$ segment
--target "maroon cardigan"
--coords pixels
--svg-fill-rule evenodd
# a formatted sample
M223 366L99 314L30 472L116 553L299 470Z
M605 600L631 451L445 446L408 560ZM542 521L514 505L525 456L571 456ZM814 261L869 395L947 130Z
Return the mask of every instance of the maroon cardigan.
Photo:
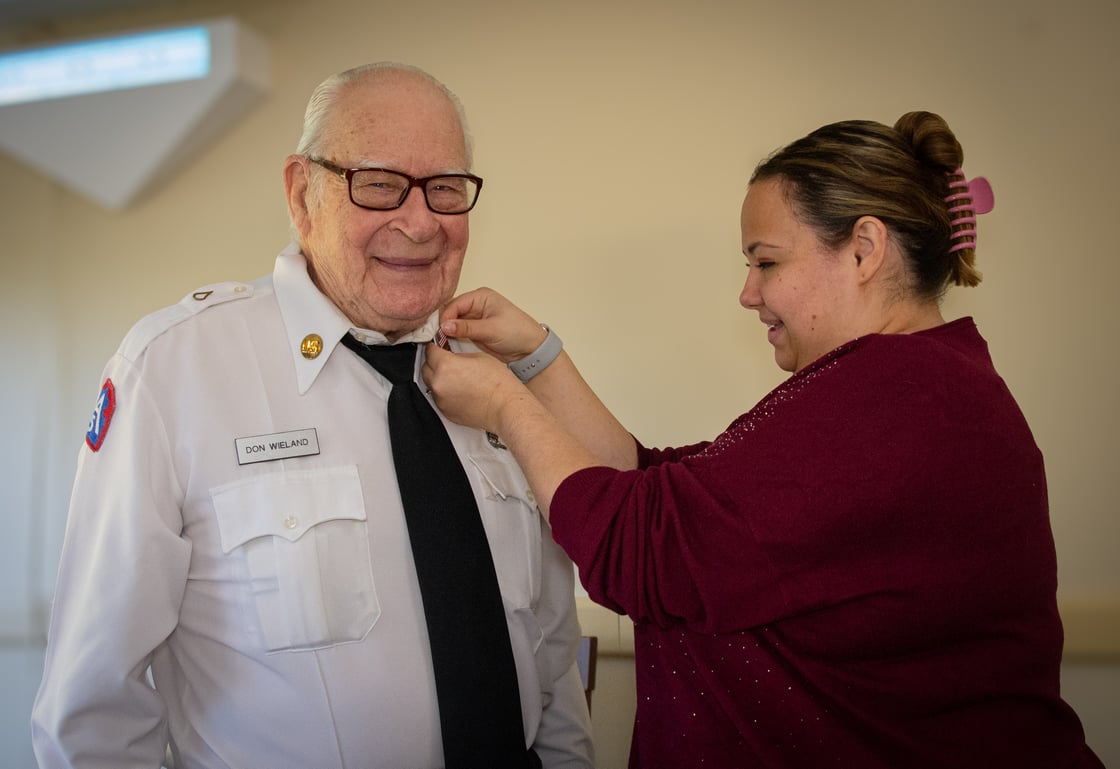
M591 598L634 619L637 704L631 768L738 767L1098 767L1077 717L1058 695L1063 632L1056 606L1056 559L1049 519L1043 459L1022 414L993 364L972 319L964 319L913 335L872 335L846 344L785 381L713 441L672 450L639 449L639 470L622 472L600 467L577 472L560 484L550 509L554 536L575 561Z

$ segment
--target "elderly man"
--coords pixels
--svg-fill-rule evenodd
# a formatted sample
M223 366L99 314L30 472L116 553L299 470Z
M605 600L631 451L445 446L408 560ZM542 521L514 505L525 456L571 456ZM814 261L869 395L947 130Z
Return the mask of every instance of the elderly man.
M498 436L443 423L414 384L440 308L455 292L468 241L468 216L483 182L473 174L463 109L444 85L411 66L378 63L332 76L311 96L297 153L287 158L283 172L295 242L277 257L273 274L252 283L208 285L136 324L108 364L79 462L52 616L45 671L31 722L40 767L158 767L168 745L178 768L455 769L592 766L589 721L575 660L577 637L572 566L552 540L523 476ZM403 356L404 376L383 375L376 356L388 349ZM411 418L423 418L440 433L425 444ZM396 397L408 400L404 418L392 414ZM449 442L450 467L436 457Z

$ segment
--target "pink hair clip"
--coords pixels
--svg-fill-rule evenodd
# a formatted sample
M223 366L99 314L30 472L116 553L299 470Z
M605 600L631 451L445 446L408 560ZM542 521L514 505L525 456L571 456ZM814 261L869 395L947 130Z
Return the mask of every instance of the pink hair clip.
M965 178L962 168L950 173L950 194L943 199L949 206L949 211L952 226L966 225L964 229L954 230L951 234L953 243L948 252L952 253L967 248L975 248L977 237L976 216L990 212L994 207L994 194L990 184L985 177L976 177L970 181Z

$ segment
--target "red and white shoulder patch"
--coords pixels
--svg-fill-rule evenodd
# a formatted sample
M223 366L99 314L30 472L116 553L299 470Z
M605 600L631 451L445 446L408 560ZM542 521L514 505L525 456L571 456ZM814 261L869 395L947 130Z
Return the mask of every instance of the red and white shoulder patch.
M115 395L115 389L111 379L106 379L96 401L93 414L86 432L85 439L87 445L92 451L97 452L103 444L107 435L115 409L116 402Z

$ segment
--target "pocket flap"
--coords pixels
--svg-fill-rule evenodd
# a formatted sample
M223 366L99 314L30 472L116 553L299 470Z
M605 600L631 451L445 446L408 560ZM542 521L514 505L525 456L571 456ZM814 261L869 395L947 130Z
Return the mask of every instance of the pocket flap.
M504 500L510 497L524 500L535 505L534 497L522 472L512 461L507 462L487 454L471 454L468 458L498 498Z
M295 542L314 525L331 520L367 520L356 466L343 466L259 475L213 488L210 492L218 523L223 553L227 553L253 539L265 536L277 536Z

